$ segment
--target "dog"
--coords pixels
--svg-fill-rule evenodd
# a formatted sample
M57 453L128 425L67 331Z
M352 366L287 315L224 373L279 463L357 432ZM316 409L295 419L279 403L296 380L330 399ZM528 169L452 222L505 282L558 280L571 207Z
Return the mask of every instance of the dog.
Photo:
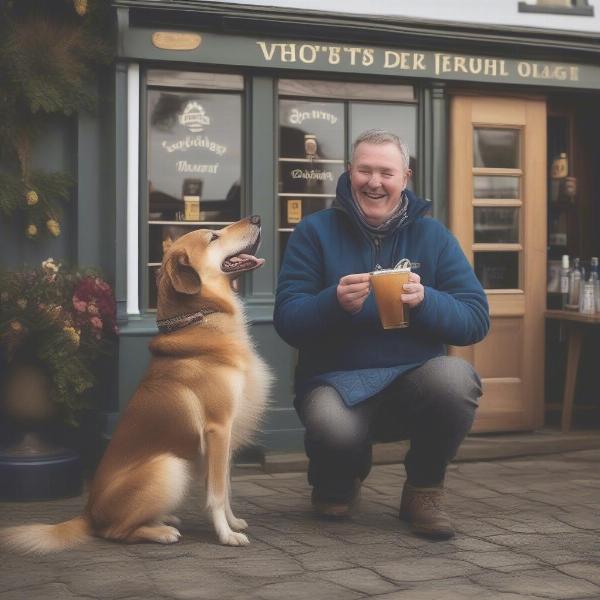
M230 505L230 462L232 451L251 440L265 410L272 377L267 366L255 351L247 330L241 301L235 292L235 281L241 274L259 268L265 260L254 256L260 241L260 217L251 216L219 230L198 229L177 239L165 254L157 279L158 292L157 321L159 332L150 343L151 359L147 372L125 410L90 485L89 497L83 514L63 523L26 525L5 529L0 535L6 547L17 551L41 554L70 548L94 536L127 543L147 542L174 543L180 539L179 520L171 514L183 499L191 476L197 472L204 475L206 486L206 507L210 513L217 537L223 545L247 546L246 521L235 516Z

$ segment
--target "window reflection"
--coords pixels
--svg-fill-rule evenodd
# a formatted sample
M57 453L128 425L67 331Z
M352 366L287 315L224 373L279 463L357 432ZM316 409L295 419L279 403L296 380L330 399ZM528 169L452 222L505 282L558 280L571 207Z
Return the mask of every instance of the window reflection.
M473 133L473 161L474 167L495 168L519 168L519 147L520 131L516 129L488 128L474 128Z
M475 252L474 259L474 267L476 275L484 289L519 289L519 280L518 276L519 256L519 252Z
M519 209L512 207L474 207L474 243L519 243Z
M475 175L473 178L474 194L474 198L479 199L520 199L520 177L502 176L489 176Z
M237 94L178 92L168 92L151 89L148 93L149 137L148 144L149 208L150 220L225 221L237 220L240 215L241 146L241 96Z

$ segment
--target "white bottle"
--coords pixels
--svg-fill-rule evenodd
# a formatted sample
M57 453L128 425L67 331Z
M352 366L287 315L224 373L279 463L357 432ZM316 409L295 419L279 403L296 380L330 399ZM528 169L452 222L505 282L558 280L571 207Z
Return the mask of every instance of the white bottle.
M594 286L590 280L584 283L582 290L582 296L580 304L580 313L588 315L594 315L595 311L595 307Z
M590 263L590 274L589 281L592 282L594 288L595 312L600 312L600 282L598 270L599 268L599 261L598 257L592 257Z
M561 308L565 308L568 303L569 297L569 275L570 271L569 264L569 255L563 255L560 273L560 281L561 303Z
M573 267L570 271L569 276L569 286L568 307L576 311L579 307L580 292L582 287L582 275L579 258L575 258L573 262Z

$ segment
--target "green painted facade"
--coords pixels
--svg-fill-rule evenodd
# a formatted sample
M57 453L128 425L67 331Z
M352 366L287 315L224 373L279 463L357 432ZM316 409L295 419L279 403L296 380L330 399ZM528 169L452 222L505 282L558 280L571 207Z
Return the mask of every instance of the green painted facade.
M494 93L534 93L547 90L574 90L590 92L600 89L599 42L591 36L483 27L460 28L450 24L415 24L407 21L297 12L274 9L245 9L238 5L209 5L197 2L119 1L113 2L118 38L118 57L110 73L99 81L99 113L81 116L67 127L77 131L68 141L59 141L72 161L77 178L76 213L67 237L70 256L81 264L100 265L114 282L120 325L118 352L114 367L113 385L100 401L107 436L138 383L150 357L146 346L156 330L153 314L127 317L127 284L126 261L127 237L127 66L132 63L140 64L142 105L144 76L147 68L192 70L241 74L245 79L244 108L244 178L246 185L242 198L242 214L261 214L264 236L260 254L267 259L265 266L244 282L243 293L254 340L277 377L272 401L259 442L270 450L296 450L302 447L302 430L292 407L292 383L296 352L279 339L271 323L279 252L276 192L277 124L277 77L414 85L418 108L417 139L419 168L414 181L415 192L433 200L435 218L448 222L448 86ZM159 31L194 31L203 38L198 49L187 51L158 49L152 42L152 33ZM140 205L140 253L146 249L144 201ZM145 169L145 137L141 126L140 171ZM140 197L148 190L140 182Z

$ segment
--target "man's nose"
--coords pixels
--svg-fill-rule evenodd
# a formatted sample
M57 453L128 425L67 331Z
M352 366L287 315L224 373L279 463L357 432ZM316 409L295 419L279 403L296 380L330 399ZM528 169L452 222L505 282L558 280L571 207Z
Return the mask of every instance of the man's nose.
M381 182L381 180L378 174L373 173L370 177L368 184L369 187L376 188L380 186Z

